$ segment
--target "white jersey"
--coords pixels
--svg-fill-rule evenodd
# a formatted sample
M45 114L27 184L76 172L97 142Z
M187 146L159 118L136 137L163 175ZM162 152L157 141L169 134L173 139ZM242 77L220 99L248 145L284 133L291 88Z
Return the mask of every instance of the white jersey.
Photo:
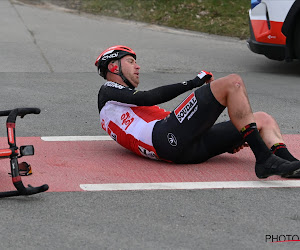
M152 134L153 128L156 122L166 117L170 113L156 106L138 106L134 104L125 103L113 100L118 98L121 94L123 98L130 95L134 95L135 91L113 82L107 82L102 89L102 94L107 98L100 110L100 119L102 128L116 141L121 145L130 150L140 155L154 159L158 159L158 157L152 143ZM110 95L113 94L113 97Z

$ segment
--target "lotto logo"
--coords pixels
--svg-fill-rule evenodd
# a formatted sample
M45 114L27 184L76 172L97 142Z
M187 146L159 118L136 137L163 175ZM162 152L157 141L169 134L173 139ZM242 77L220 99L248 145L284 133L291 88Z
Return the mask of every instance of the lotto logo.
M127 129L131 124L134 120L134 119L132 116L131 118L129 112L125 112L127 113L122 114L121 118L122 122L122 125L126 125L125 131L126 129L127 131Z

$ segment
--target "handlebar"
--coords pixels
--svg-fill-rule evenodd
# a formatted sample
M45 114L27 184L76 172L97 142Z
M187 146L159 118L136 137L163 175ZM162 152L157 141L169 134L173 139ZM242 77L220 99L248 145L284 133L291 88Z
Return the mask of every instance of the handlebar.
M14 183L14 185L17 189L20 194L23 195L30 195L46 191L50 188L49 187L47 184L41 185L43 186L34 187L30 185L26 188L21 181L19 182Z
M17 115L18 117L19 115L22 119L25 115L30 114L38 114L42 111L38 108L16 108L18 109L11 110L9 114L8 113L7 123L15 123ZM1 116L1 112L0 114Z
M12 191L2 192L0 194L0 198L9 197L15 196L26 195L26 196L35 194L47 191L49 188L50 187L46 184L42 185L43 186L34 187L30 185L26 188L21 181L16 183L14 183L14 184L17 189L16 191Z
M38 108L16 108L18 109L10 110L0 111L0 116L9 116L10 113L15 110L17 111L17 115L22 116L20 117L24 117L27 114L39 114L41 110Z

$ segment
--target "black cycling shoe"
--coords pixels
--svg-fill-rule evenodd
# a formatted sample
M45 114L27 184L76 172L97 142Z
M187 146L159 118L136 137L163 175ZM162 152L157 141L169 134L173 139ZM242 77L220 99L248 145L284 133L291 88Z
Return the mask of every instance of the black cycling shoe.
M293 173L289 174L283 174L282 177L287 178L300 178L300 168L299 170L295 170Z
M296 174L300 171L300 163L299 161L291 162L283 159L272 154L265 162L261 163L256 163L255 168L255 172L257 177L261 179L266 178L273 175L278 175L283 177L284 176Z

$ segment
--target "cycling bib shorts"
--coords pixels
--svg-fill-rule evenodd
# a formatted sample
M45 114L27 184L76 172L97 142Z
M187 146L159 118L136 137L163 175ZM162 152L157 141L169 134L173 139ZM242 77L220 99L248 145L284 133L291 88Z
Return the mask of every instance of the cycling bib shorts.
M225 107L218 102L213 95L210 88L210 84L206 84L194 91L174 110L165 118L157 122L154 127L152 135L153 145L159 157L159 158L177 163L201 163L212 157L228 151L243 142L242 137L239 132L230 121L216 124L215 123L219 116L224 111Z

